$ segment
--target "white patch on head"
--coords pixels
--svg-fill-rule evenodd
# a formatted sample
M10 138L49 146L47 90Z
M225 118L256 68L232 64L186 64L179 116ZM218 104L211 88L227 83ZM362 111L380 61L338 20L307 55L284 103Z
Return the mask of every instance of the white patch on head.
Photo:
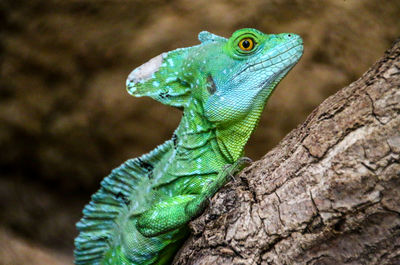
M151 59L147 62L132 71L129 75L127 79L127 85L131 82L138 83L136 82L141 82L141 83L146 81L153 76L154 73L157 72L162 65L163 59L165 57L165 53L163 53Z

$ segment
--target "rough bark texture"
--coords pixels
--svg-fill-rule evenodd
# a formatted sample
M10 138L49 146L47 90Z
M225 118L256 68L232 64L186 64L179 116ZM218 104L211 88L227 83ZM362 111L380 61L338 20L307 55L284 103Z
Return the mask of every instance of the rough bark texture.
M202 216L191 223L193 234L175 260L175 264L400 264L400 74L400 38L385 56L358 80L329 98L316 109L303 124L286 136L278 146L245 170L213 198L211 205Z

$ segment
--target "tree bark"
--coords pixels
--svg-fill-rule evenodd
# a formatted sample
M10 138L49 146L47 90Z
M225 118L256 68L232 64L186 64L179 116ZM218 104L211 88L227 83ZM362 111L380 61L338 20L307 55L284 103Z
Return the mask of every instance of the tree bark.
M400 38L382 58L358 80L329 98L313 111L305 122L286 136L278 146L243 171L214 197L205 213L191 223L192 235L176 258L174 264L358 264L400 264L400 76Z

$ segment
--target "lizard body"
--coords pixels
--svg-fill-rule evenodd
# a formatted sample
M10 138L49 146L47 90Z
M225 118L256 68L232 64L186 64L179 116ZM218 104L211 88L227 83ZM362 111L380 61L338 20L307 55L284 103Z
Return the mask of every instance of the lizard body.
M129 75L126 83L128 92L135 97L148 96L168 105L183 109L183 117L172 138L149 153L137 158L131 159L112 171L102 182L99 191L92 196L92 200L83 210L84 216L77 225L80 234L75 240L75 264L124 264L128 265L169 264L177 250L188 235L187 223L202 212L208 201L227 181L228 177L238 166L238 160L243 154L244 146L257 125L268 98L274 88L301 57L303 50L302 39L294 34L264 34L254 29L242 29L237 31L228 39L206 32L200 32L199 37L201 44L164 53L137 68ZM235 166L226 168L227 163Z

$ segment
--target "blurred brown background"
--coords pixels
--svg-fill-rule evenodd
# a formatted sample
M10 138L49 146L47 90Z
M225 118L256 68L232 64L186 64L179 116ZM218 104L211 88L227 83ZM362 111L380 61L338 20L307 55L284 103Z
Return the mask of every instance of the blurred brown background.
M100 180L114 168L127 159L147 152L170 137L180 118L180 112L148 99L131 98L125 90L124 83L130 71L161 52L198 43L197 33L203 29L227 37L238 28L253 27L267 33L293 32L302 35L305 43L305 53L300 62L280 85L270 100L259 127L246 148L247 156L257 160L272 147L289 131L304 120L311 111L328 96L356 79L381 56L395 38L400 36L400 0L263 0L240 1L236 0L105 1L83 0L79 1L3 0L0 4L0 62L1 66L0 97L0 264L71 264L75 223L80 218L82 208L99 186Z

